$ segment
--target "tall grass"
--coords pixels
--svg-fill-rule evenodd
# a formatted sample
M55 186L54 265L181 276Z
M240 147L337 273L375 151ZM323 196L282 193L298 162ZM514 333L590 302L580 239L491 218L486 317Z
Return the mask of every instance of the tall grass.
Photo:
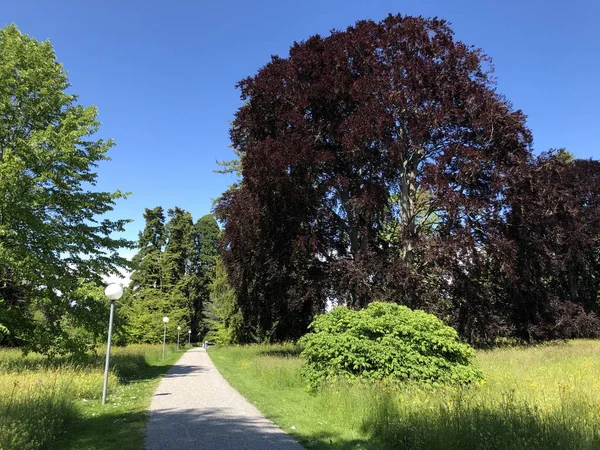
M39 355L32 354L25 357L16 349L1 349L0 354L0 450L24 450L45 448L67 431L68 427L81 415L81 405L87 402L98 403L102 392L104 363L105 354L100 351L96 354L90 354L78 359L70 358L60 358L49 360ZM152 370L152 363L161 359L161 347L138 345L112 349L111 372L109 376L109 401L126 385L137 380L155 377L157 372ZM169 351L171 361L173 352L172 347Z
M370 449L519 449L600 449L600 341L579 340L559 345L478 352L477 359L485 374L485 382L464 388L404 386L397 387L381 384L335 384L313 395L306 390L306 383L298 373L303 362L292 346L262 346L217 348L211 351L211 357L226 378L270 418L299 439L307 448Z
M57 435L74 415L73 395L66 380L56 372L49 372L42 375L38 374L22 374L18 377L0 374L0 449L38 449L45 445Z

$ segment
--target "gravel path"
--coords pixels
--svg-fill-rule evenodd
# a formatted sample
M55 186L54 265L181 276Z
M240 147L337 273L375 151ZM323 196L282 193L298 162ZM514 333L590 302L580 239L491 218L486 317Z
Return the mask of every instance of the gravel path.
M225 381L215 367L204 349L197 348L187 351L162 379L152 399L146 435L146 449L151 450L188 450L192 449L205 450L303 450L303 448L275 425L268 420Z

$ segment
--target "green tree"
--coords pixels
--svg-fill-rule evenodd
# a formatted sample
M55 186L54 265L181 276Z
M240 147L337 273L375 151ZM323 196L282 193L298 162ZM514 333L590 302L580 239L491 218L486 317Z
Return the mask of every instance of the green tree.
M191 214L178 206L168 210L169 221L165 224L165 219L162 208L158 207L153 209L147 209L145 214L146 226L139 236L139 252L133 259L136 270L132 275L132 299L125 307L128 319L128 332L134 342L153 342L162 340L162 317L166 315L170 318L168 332L170 340L176 338L177 333L176 328L180 324L186 333L190 328L194 339L205 334L206 330L203 311L210 297L210 288L215 276L215 267L218 250L219 228L213 216L209 214L204 216L194 224Z
M163 282L162 255L166 241L165 218L162 206L158 206L152 209L146 208L144 213L145 227L143 231L139 233L138 240L138 253L134 256L132 260L134 271L131 276L131 286L134 290L149 288L162 289Z
M205 322L209 330L206 336L208 340L221 344L235 344L240 342L239 338L242 325L242 315L237 305L236 301L235 292L228 282L227 273L225 267L221 258L217 258L215 268L215 277L210 287L210 301L206 304L205 313L206 317Z
M110 303L105 300L104 287L96 283L81 282L80 286L72 293L69 313L63 317L62 324L70 340L80 347L94 348L98 344L106 343L107 321L109 314ZM115 315L113 321L113 343L122 345L126 340L124 329L124 316L121 306L123 299L121 299L118 306L115 310Z
M122 306L127 317L127 332L132 342L157 343L162 341L163 325L162 318L166 315L174 319L172 312L169 279L171 275L168 272L165 254L169 233L165 224L164 209L160 206L151 209L147 208L144 213L145 225L144 230L138 234L138 253L132 258L134 270L131 276L131 298Z
M95 168L100 161L108 160L107 152L114 142L93 138L99 127L96 108L79 105L77 96L67 92L70 86L65 70L57 60L50 42L40 42L20 32L16 26L12 25L0 31L0 161L0 321L9 318L8 331L13 341L27 349L48 353L80 350L69 338L62 325L65 314L69 314L73 294L81 280L99 283L103 275L118 273L118 269L128 264L117 252L118 248L132 245L128 240L112 238L110 234L123 230L126 220L111 221L100 217L113 209L115 200L126 196L120 192L96 192L92 190L98 180Z
M170 219L166 226L167 234L167 243L164 254L163 263L163 269L165 274L166 290L169 300L169 308L168 315L173 322L173 326L169 328L175 337L177 325L186 326L190 323L190 302L192 277L191 272L191 259L193 254L194 232L193 220L191 214L176 206L168 211Z
M204 312L206 306L210 300L211 290L211 286L215 279L215 271L218 255L218 243L220 236L220 230L216 221L212 214L207 214L199 219L195 224L194 247L195 251L193 261L193 288L190 305L192 306L192 336L204 335L207 331Z
M170 319L169 331L177 321L171 313L170 297L158 289L148 288L138 291L133 291L129 300L123 307L123 312L126 317L126 330L130 342L141 343L158 343L162 342L163 336L163 323L162 319L166 314Z
M234 175L238 178L241 177L242 171L242 159L244 155L243 151L234 148L234 158L230 160L218 161L217 159L217 165L221 168L219 169L213 170L213 172L221 174L225 174Z

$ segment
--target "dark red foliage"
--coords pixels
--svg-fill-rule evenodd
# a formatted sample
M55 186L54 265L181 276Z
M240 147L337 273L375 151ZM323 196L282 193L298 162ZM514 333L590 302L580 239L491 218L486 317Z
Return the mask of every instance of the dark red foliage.
M507 197L510 210L507 220L506 236L512 246L511 264L505 266L507 300L511 307L511 316L520 337L527 339L551 337L572 336L581 323L582 335L590 335L590 323L597 323L597 319L592 316L585 316L590 312L598 312L598 298L600 291L600 163L596 161L572 160L565 151L542 155L531 163L523 166L515 173L513 185Z
M215 211L224 225L223 246L225 263L246 323L246 339L294 339L303 334L314 313L322 310L327 299L359 308L374 300L395 301L435 312L455 325L470 341L491 341L495 336L513 332L517 302L507 300L507 289L520 291L515 263L522 253L521 219L510 211L517 203L529 201L522 190L531 158L531 135L525 124L525 117L495 91L489 59L479 50L455 40L446 21L396 15L379 22L362 21L344 31L294 44L287 58L275 57L254 76L239 82L244 105L238 110L230 132L233 146L241 154L242 182L220 200Z

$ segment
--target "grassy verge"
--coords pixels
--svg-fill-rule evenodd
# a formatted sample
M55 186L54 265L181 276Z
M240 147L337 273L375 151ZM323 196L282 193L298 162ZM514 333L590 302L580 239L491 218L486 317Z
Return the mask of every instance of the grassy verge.
M153 392L162 375L182 355L183 351L177 352L174 347L169 347L163 362L161 346L135 345L124 348L114 348L111 354L111 369L107 404L103 406L101 400L105 354L91 355L77 361L69 358L49 361L38 355L22 356L18 350L0 350L0 449L5 450L19 449L24 450L44 448L67 449L143 449L143 430L147 421L146 412Z
M214 348L209 352L213 361L227 380L267 416L309 449L508 449L600 449L600 341L581 340L559 345L517 349L502 349L477 353L487 381L478 385L460 389L407 387L398 389L374 385L335 385L315 394L308 392L298 370L303 363L293 346L259 346Z

